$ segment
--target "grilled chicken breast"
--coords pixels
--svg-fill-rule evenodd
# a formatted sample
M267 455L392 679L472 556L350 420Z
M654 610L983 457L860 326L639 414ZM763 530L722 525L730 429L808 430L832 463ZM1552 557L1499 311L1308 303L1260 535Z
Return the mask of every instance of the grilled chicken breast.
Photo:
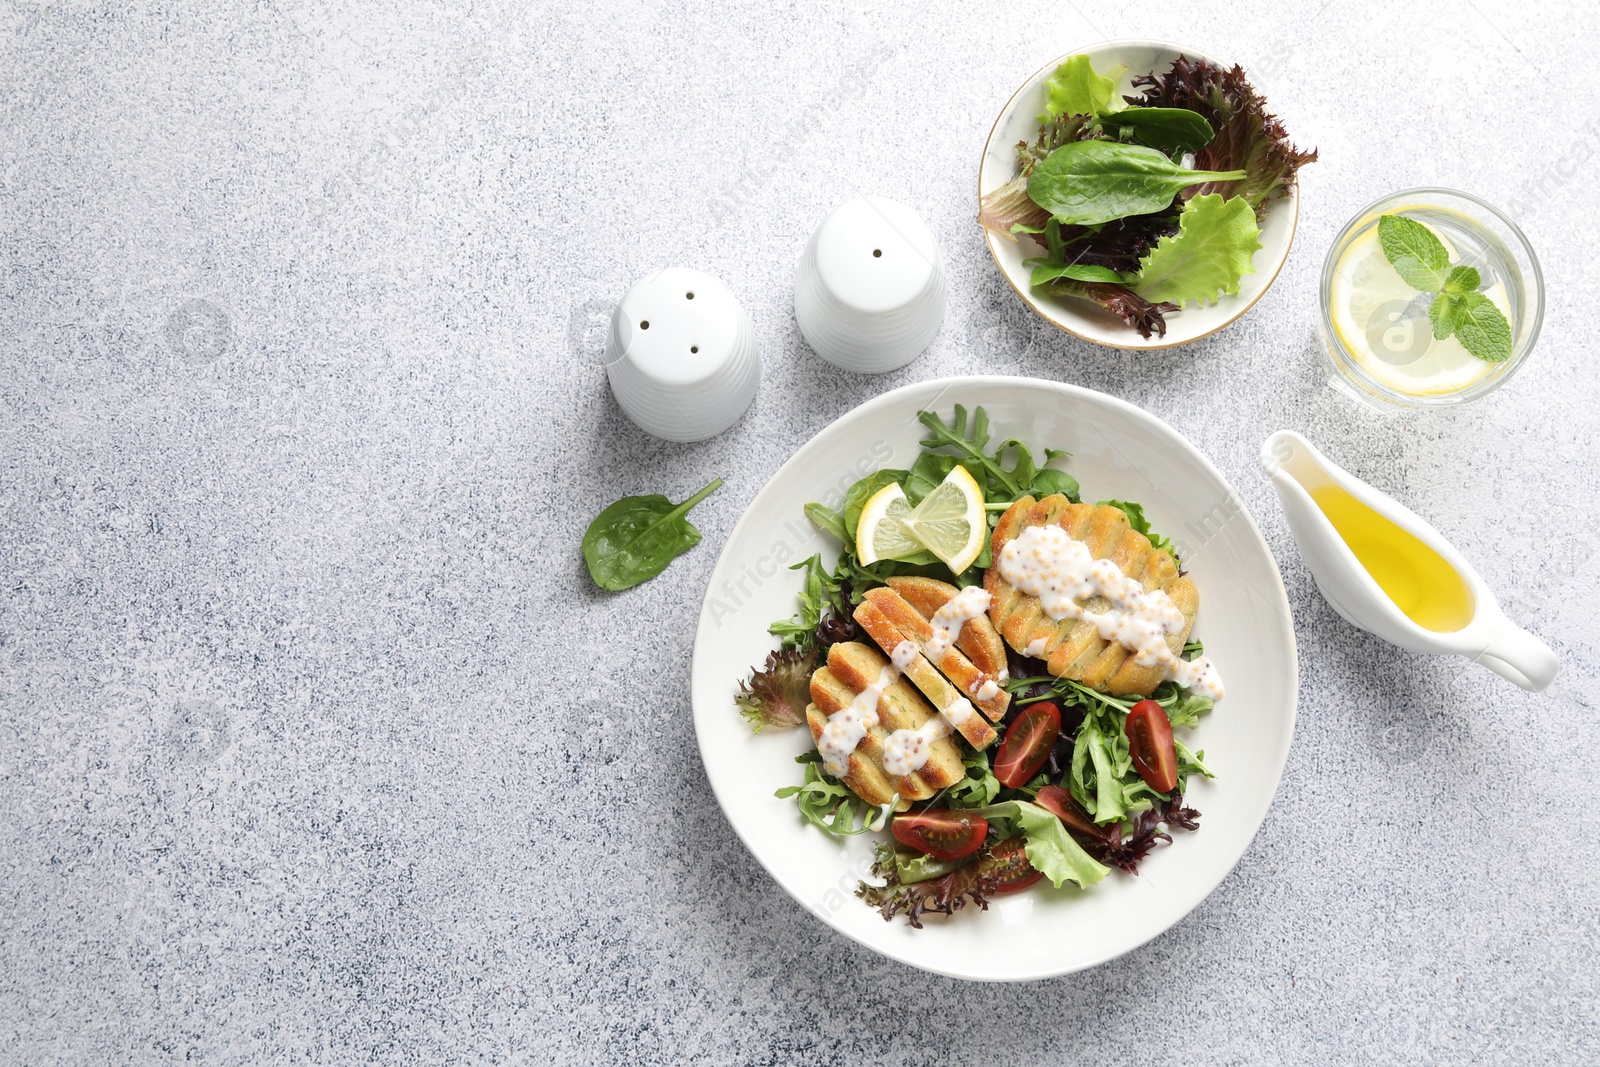
M1092 688L1117 696L1148 696L1165 676L1160 665L1140 666L1122 644L1101 638L1096 624L1087 620L1054 620L1045 613L1038 598L1023 592L1005 580L998 564L987 568L984 586L991 596L989 617L1006 643L1017 652L1044 660L1050 675L1072 679ZM1059 525L1071 538L1085 543L1094 559L1110 559L1125 576L1139 581L1145 589L1164 591L1185 619L1181 632L1168 634L1165 642L1175 657L1181 654L1198 610L1198 593L1192 581L1180 575L1171 554L1154 548L1146 536L1131 528L1123 510L1112 506L1074 503L1057 493L1039 500L1026 495L1007 510L996 525L991 544L993 558L998 561L1005 546L1029 526ZM1088 610L1104 613L1111 605L1105 598L1096 596L1077 601Z

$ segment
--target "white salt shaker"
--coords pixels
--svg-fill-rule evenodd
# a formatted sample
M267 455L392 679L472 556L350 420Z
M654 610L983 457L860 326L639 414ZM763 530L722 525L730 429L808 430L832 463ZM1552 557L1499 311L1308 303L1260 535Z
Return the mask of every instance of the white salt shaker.
M715 277L691 268L666 268L642 279L627 292L612 316L606 344L606 368L612 391L628 417L645 431L667 440L681 442L704 440L727 429L743 415L754 398L760 379L759 351L751 321L732 292Z
M795 286L795 319L808 343L825 360L851 372L881 373L900 368L919 356L931 343L942 324L946 303L946 280L940 252L931 230L911 208L894 200L877 196L851 200L832 211L814 232L799 262Z

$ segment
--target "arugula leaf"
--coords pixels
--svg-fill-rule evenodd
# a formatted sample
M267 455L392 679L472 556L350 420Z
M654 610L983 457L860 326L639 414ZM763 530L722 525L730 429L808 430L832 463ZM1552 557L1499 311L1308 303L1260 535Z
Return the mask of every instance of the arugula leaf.
M1029 197L1063 224L1094 225L1127 216L1157 212L1171 204L1177 193L1190 186L1209 181L1222 181L1245 177L1245 171L1216 172L1192 170L1175 164L1159 150L1131 144L1100 141L1079 141L1060 146L1034 168L1026 186Z
M823 568L820 555L814 555L788 568L792 570L805 570L805 585L799 596L801 608L797 616L775 622L769 626L769 633L780 638L782 647L810 648L814 642L815 632L825 610L831 609L835 614L848 616L843 603L842 589L838 580Z
M1209 696L1178 690L1168 698L1170 703L1159 701L1167 712L1169 720L1174 728L1197 726L1200 718L1214 709L1215 701Z
M1059 66L1046 82L1046 101L1044 111L1036 117L1041 124L1058 117L1079 115L1092 116L1111 111L1116 82L1095 72L1088 55L1076 55L1069 58ZM1118 67L1116 71L1119 77L1124 68Z
M812 502L805 505L804 512L818 528L844 542L849 540L843 517L840 513L819 503Z
M1202 304L1238 292L1241 277L1254 272L1253 253L1262 247L1259 228L1250 205L1243 198L1226 199L1214 193L1191 197L1179 217L1180 230L1176 236L1163 237L1141 262L1139 273L1131 284L1134 291L1147 300Z
M1187 779L1190 773L1198 773L1207 778L1215 779L1216 775L1203 763L1204 751L1194 752L1180 739L1174 738L1174 744L1179 766L1179 783L1175 792L1180 794L1187 790Z
M1380 217L1378 227L1380 244L1387 259L1404 281L1413 288L1423 292L1438 292L1443 288L1450 271L1449 253L1436 235L1425 225L1402 215L1387 214Z
M1027 801L1008 801L978 809L974 812L995 823L1010 823L1025 837L1025 853L1030 864L1046 876L1058 888L1068 880L1086 888L1092 886L1104 878L1109 869L1092 858L1066 831L1060 820L1047 810Z
M1130 527L1149 538L1154 549L1168 551L1176 562L1178 558L1173 542L1165 536L1154 532L1144 512L1143 505L1136 502L1117 500L1103 500L1097 502L1097 506L1105 505L1120 508L1128 518Z
M1053 263L1046 259L1028 259L1022 265L1032 267L1030 285L1037 286L1062 278L1088 282L1099 282L1122 284L1123 278L1118 272L1109 268L1079 263Z
M952 448L961 454L956 456L924 452L912 470L923 464L923 471L917 475L917 486L924 491L937 483L957 463L965 467L984 488L986 501L993 504L1010 503L1027 494L1039 496L1059 491L1076 502L1078 490L1077 480L1064 472L1040 467L1027 444L1014 437L1001 442L991 456L986 450L990 442L988 416L981 406L975 409L969 428L966 407L957 403L949 426L934 412L920 411L917 418L931 431L931 436L920 441L925 449ZM1070 454L1061 449L1045 448L1045 463ZM913 488L908 484L904 486L909 498ZM988 565L984 556L975 565Z
M1101 116L1101 124L1120 128L1126 134L1130 133L1142 143L1176 153L1197 152L1212 141L1215 133L1210 123L1196 111L1185 108L1129 106L1111 114Z
M805 764L805 776L802 785L781 788L773 794L778 799L794 798L802 816L813 825L834 836L849 836L882 829L891 811L891 805L876 806L868 804L842 783L821 769L821 755L814 750L797 757L795 762Z
M599 587L612 591L625 590L656 576L676 557L701 541L701 534L685 517L691 509L722 485L721 478L715 478L711 483L682 503L675 505L666 497L658 494L626 497L606 507L589 525L582 540L582 552L591 577Z
M1511 356L1512 340L1509 323L1502 312L1483 294L1473 292L1455 298L1460 302L1455 321L1455 334L1467 351L1475 357L1488 362L1503 362Z
M987 754L981 751L963 752L962 759L965 770L963 778L945 791L944 798L950 807L961 808L981 807L993 803L1002 786L991 770Z

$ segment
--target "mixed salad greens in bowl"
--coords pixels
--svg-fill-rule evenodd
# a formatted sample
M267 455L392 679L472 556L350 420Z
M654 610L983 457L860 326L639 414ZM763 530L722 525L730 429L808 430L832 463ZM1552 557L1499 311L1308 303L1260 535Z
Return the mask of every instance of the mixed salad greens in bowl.
M1000 116L986 146L980 181L980 220L997 263L1010 283L1045 319L1085 339L1119 347L1171 347L1211 333L1242 315L1274 280L1291 245L1298 208L1296 174L1317 152L1298 150L1240 66L1230 68L1190 50L1149 42L1110 42L1050 63L1019 89Z

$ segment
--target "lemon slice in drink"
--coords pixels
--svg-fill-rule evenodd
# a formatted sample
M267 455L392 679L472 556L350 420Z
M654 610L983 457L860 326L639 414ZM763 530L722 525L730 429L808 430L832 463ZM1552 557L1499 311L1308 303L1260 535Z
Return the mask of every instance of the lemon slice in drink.
M1427 312L1432 294L1421 294L1404 282L1386 259L1376 225L1349 245L1338 261L1330 291L1330 321L1344 347L1366 372L1387 387L1408 395L1431 396L1461 391L1494 371L1498 365L1474 358L1455 337L1434 340ZM1483 294L1505 314L1509 314L1509 304L1503 284L1495 282ZM1453 259L1458 255L1444 234L1438 234Z
M905 521L913 511L899 483L892 483L876 491L866 502L858 520L856 554L860 564L867 565L886 559L902 559L918 555L924 550L923 545L907 529Z
M956 465L941 484L928 494L903 521L911 536L948 565L953 573L959 574L971 566L981 553L987 533L983 490L964 467Z

